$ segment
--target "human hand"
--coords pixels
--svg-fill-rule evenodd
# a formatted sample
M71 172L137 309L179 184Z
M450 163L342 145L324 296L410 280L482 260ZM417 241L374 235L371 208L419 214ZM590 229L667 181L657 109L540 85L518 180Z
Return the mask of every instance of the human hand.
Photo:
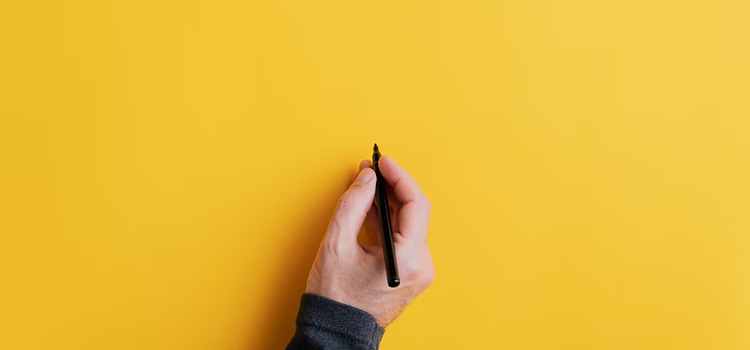
M317 254L308 278L306 291L361 309L374 316L378 324L384 328L398 316L414 298L426 289L434 279L435 273L427 242L427 236L431 204L409 173L389 157L384 155L379 161L380 171L392 189L391 199L395 194L393 223L394 227L394 242L401 283L397 288L390 288L387 284L383 254L381 245L360 245L357 238L364 223L367 233L373 235L370 241L379 242L380 232L376 210L373 206L376 187L376 177L369 161L365 160L360 164L358 177L347 191L342 195Z

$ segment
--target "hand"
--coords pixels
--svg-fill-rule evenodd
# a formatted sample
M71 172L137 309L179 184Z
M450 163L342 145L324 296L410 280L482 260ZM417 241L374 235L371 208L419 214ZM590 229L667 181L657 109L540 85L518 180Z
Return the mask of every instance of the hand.
M359 245L358 240L359 231L367 221L367 233L378 236L370 239L379 242L380 233L376 210L373 206L376 187L376 177L369 161L362 161L357 178L341 198L319 249L308 279L306 291L364 310L374 316L378 324L384 328L404 311L407 305L433 282L435 274L427 242L427 236L431 204L409 173L389 157L383 156L379 162L381 172L392 188L390 199L394 199L394 241L401 284L395 288L388 288L381 245Z

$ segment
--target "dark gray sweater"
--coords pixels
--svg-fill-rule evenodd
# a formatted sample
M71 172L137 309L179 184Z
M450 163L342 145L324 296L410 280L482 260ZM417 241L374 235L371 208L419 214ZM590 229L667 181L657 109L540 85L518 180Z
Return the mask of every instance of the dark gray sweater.
M305 350L309 349L322 350L377 350L385 329L378 326L373 316L357 308L314 294L303 294L299 311L296 322L296 331L286 350Z

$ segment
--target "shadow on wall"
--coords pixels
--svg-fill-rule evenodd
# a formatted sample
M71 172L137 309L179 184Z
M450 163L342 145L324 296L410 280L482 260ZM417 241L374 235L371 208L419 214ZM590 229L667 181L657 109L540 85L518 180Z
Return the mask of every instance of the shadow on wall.
M299 223L291 241L284 244L289 249L280 261L270 262L269 266L277 266L273 287L274 293L272 303L263 317L266 321L259 337L249 341L249 350L260 349L284 349L295 332L295 321L299 306L300 298L305 289L307 277L325 232L339 196L345 191L346 187L342 187L340 193L328 193L310 202L309 210L298 217Z

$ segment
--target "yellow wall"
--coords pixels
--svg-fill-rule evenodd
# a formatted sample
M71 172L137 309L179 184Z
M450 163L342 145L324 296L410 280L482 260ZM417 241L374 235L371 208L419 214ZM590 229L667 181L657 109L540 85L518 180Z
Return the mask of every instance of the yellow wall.
M64 1L2 1L0 13L0 349L280 349L289 339L306 275L337 199L360 160L369 157L373 141L412 172L434 203L430 241L437 271L437 281L386 332L382 349L750 349L750 2L737 0L549 1L531 0L483 1L128 1L72 0Z

